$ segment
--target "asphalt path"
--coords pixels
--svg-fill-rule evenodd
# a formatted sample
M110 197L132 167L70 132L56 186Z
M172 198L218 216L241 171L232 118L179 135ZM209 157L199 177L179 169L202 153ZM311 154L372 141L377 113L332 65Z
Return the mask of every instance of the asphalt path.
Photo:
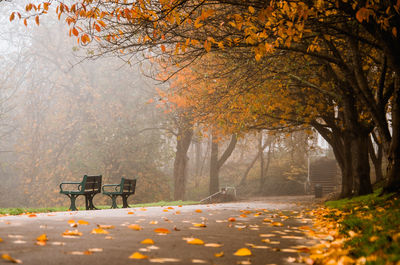
M173 264L295 264L300 254L297 250L300 246L310 246L316 244L316 241L305 236L304 229L312 226L312 220L307 213L312 206L313 198L309 196L299 197L266 197L230 203L164 207L155 207L65 212L0 217L0 254L5 254L26 264L156 264L160 263ZM244 256L234 255L241 248L248 249L252 255ZM37 244L37 238L45 233L47 240L44 245ZM141 244L144 239L151 239L155 244ZM141 253L134 255L145 259L129 259L136 252ZM2 258L0 264L12 263ZM63 234L67 231L74 231L71 235ZM161 232L168 230L169 233L157 233L161 227ZM75 231L83 234L74 235ZM245 250L238 253L246 254Z

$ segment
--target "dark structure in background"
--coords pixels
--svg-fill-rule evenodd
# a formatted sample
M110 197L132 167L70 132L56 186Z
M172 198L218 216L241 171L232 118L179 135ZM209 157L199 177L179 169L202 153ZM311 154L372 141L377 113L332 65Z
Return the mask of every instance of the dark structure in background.
M316 185L319 193L319 189L322 189L322 196L327 195L325 194L336 192L340 190L339 184L340 176L337 165L336 161L333 159L324 158L320 158L310 163L310 187L313 194L315 193L315 189Z

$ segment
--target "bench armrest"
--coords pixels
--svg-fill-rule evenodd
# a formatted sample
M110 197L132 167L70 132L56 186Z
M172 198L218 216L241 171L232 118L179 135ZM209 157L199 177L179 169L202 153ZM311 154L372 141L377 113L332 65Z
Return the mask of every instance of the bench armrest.
M62 187L64 185L78 185L78 186L77 190L80 191L82 182L64 182L59 185L60 189L60 192L63 192L64 191Z
M107 187L116 187L114 188L116 192L117 190L118 192L118 187L119 189L121 184L107 184L105 185L102 186L102 191L104 194L105 190L104 188Z

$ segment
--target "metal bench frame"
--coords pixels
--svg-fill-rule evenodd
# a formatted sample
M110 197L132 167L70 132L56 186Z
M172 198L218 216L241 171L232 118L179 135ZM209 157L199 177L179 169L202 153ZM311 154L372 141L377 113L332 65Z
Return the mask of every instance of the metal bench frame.
M85 202L86 210L90 210L97 209L93 203L93 199L95 195L101 192L102 175L96 176L92 176L84 175L84 176L81 182L64 182L60 184L60 193L67 195L70 199L71 203L69 209L69 210L74 211L78 210L75 203L78 196L83 195L85 196ZM71 190L67 190L63 189L63 185L75 185L76 189Z
M121 180L120 184L109 184L103 185L102 189L102 193L105 195L109 196L112 200L112 204L111 208L114 209L114 208L118 208L117 205L116 200L118 196L122 197L123 204L122 208L128 208L130 207L127 202L128 197L133 194L135 193L136 183L136 179L131 179L121 178ZM115 188L111 191L107 191L104 189L108 187L112 187Z

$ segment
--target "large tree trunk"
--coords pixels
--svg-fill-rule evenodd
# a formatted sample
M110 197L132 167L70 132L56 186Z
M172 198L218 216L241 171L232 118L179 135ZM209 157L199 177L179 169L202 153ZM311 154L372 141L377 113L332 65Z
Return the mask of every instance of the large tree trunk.
M339 163L341 170L342 175L341 188L341 192L339 196L341 198L346 198L352 196L353 192L353 178L352 161L351 142L352 142L350 137L345 134L344 135L342 149L343 156L342 161L342 163ZM334 152L335 154L335 148L333 148Z
M360 129L357 134L354 138L352 144L353 148L352 150L353 160L354 190L354 195L363 195L368 194L373 192L370 177L370 169L369 160L368 143L370 139L369 132L365 130Z
M219 173L220 169L222 166L232 153L236 145L237 141L237 137L236 134L232 135L231 140L227 148L221 157L221 158L218 159L218 149L219 149L217 140L215 135L213 132L212 137L211 154L210 169L210 173L209 194L211 195L219 191Z
M174 164L174 200L184 200L185 196L186 181L187 169L187 163L188 161L187 152L191 142L193 134L193 129L189 126L183 126L178 129L177 142L177 147L175 159Z
M396 73L395 82L395 86L394 93L392 101L392 139L390 145L389 151L387 155L388 162L387 173L387 178L388 180L384 190L387 192L400 192L400 73Z
M375 133L375 132L370 133L372 134L374 141L377 145L378 147L376 152L375 150L372 139L370 137L369 140L368 147L371 160L373 164L375 172L376 179L374 181L379 182L383 180L383 173L382 169L383 153L382 144L378 142L378 139Z

